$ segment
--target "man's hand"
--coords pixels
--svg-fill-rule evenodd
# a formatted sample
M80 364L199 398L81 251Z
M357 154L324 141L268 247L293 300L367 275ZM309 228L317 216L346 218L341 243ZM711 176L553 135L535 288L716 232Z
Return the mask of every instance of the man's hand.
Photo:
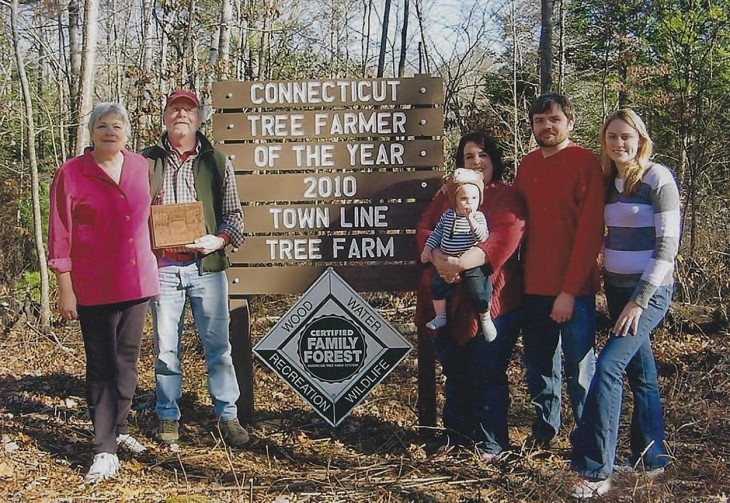
M210 234L208 234L196 239L192 244L185 245L185 248L191 251L201 253L202 255L206 255L222 248L225 246L225 241L223 238Z
M613 328L614 334L619 337L623 337L627 335L636 335L639 321L644 309L633 301L629 301L622 311Z
M557 323L561 323L569 321L572 317L575 303L575 297L562 291L555 299L550 317Z

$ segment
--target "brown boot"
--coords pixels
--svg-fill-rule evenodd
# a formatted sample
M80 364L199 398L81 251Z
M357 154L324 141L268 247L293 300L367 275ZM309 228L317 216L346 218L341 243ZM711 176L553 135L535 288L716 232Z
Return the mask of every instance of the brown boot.
M225 443L232 447L241 448L248 444L250 438L248 433L240 424L237 418L235 418L228 421L220 421L219 425L222 436Z

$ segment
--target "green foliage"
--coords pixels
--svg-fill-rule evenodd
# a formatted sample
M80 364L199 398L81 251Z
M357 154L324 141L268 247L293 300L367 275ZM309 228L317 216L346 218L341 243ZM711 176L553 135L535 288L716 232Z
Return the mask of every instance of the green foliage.
M40 273L35 270L25 270L22 273L16 285L15 290L16 297L21 298L30 298L34 301L39 303L41 299L41 284ZM51 291L56 291L56 282L55 275L51 274L49 278L50 283L49 287Z

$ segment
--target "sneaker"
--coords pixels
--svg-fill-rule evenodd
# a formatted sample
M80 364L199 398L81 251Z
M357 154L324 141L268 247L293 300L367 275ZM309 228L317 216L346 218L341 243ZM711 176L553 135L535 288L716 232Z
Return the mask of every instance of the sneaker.
M665 473L665 467L660 467L652 469L647 470L643 470L641 466L636 466L627 462L625 463L620 463L613 466L613 471L617 473L626 474L626 473L637 474L642 473L648 478L653 480L661 476Z
M92 484L107 479L117 474L120 468L120 464L116 454L108 453L100 453L95 455L91 468L85 477L85 483Z
M497 330L494 324L489 312L481 313L480 316L481 325L484 336L487 342L491 342L495 340L497 336Z
M447 316L443 315L438 315L433 319L426 323L426 327L431 330L436 330L443 327L447 324L448 320Z
M132 436L128 434L119 434L116 439L117 446L133 454L140 454L146 450L146 447L137 440Z
M250 438L248 433L240 424L237 418L235 418L228 421L220 421L219 425L221 434L227 445L238 448L244 447L249 442Z
M507 458L508 454L506 451L502 451L498 453L478 452L479 459L483 464L488 465L496 465Z
M589 499L606 494L612 487L610 478L600 480L590 480L582 479L577 483L574 486L571 493L571 497L578 499Z
M179 424L177 420L160 420L158 425L157 436L158 440L165 444L172 444L178 442L179 438Z
M446 458L458 445L452 441L448 435L443 435L438 438L425 444L424 451L427 457L438 459Z

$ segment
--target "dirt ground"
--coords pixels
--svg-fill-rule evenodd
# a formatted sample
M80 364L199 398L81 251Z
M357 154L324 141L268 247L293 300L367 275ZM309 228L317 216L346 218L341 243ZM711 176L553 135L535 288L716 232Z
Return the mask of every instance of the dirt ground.
M525 388L519 343L511 366L512 404L510 414L512 453L500 466L481 466L472 451L461 450L442 460L427 459L423 447L439 430L417 426L417 368L415 351L336 429L326 424L277 377L262 364L255 363L256 422L247 426L256 439L249 450L229 450L220 440L209 401L201 349L191 325L187 326L184 347L185 388L182 403L182 439L176 450L154 442L155 426L151 334L145 333L139 383L130 420L132 431L149 449L137 458L121 452L122 470L117 478L89 487L82 482L91 460L91 430L84 398L84 354L77 323L54 327L54 337L42 336L22 318L0 335L0 501L271 502L567 502L573 477L569 469L568 432L572 426L566 402L562 413L567 422L555 446L548 452L529 451L523 446L533 416ZM637 474L619 476L618 487L600 501L627 502L727 502L730 495L730 340L726 323L718 322L711 309L675 305L666 325L656 333L654 347L659 367L669 446L674 461L662 477L654 480ZM264 336L292 301L291 297L259 297L252 302L253 339ZM385 317L415 343L415 329L411 323L413 298L371 299ZM632 399L627 391L622 424L626 425ZM622 431L619 458L627 453L626 431Z

